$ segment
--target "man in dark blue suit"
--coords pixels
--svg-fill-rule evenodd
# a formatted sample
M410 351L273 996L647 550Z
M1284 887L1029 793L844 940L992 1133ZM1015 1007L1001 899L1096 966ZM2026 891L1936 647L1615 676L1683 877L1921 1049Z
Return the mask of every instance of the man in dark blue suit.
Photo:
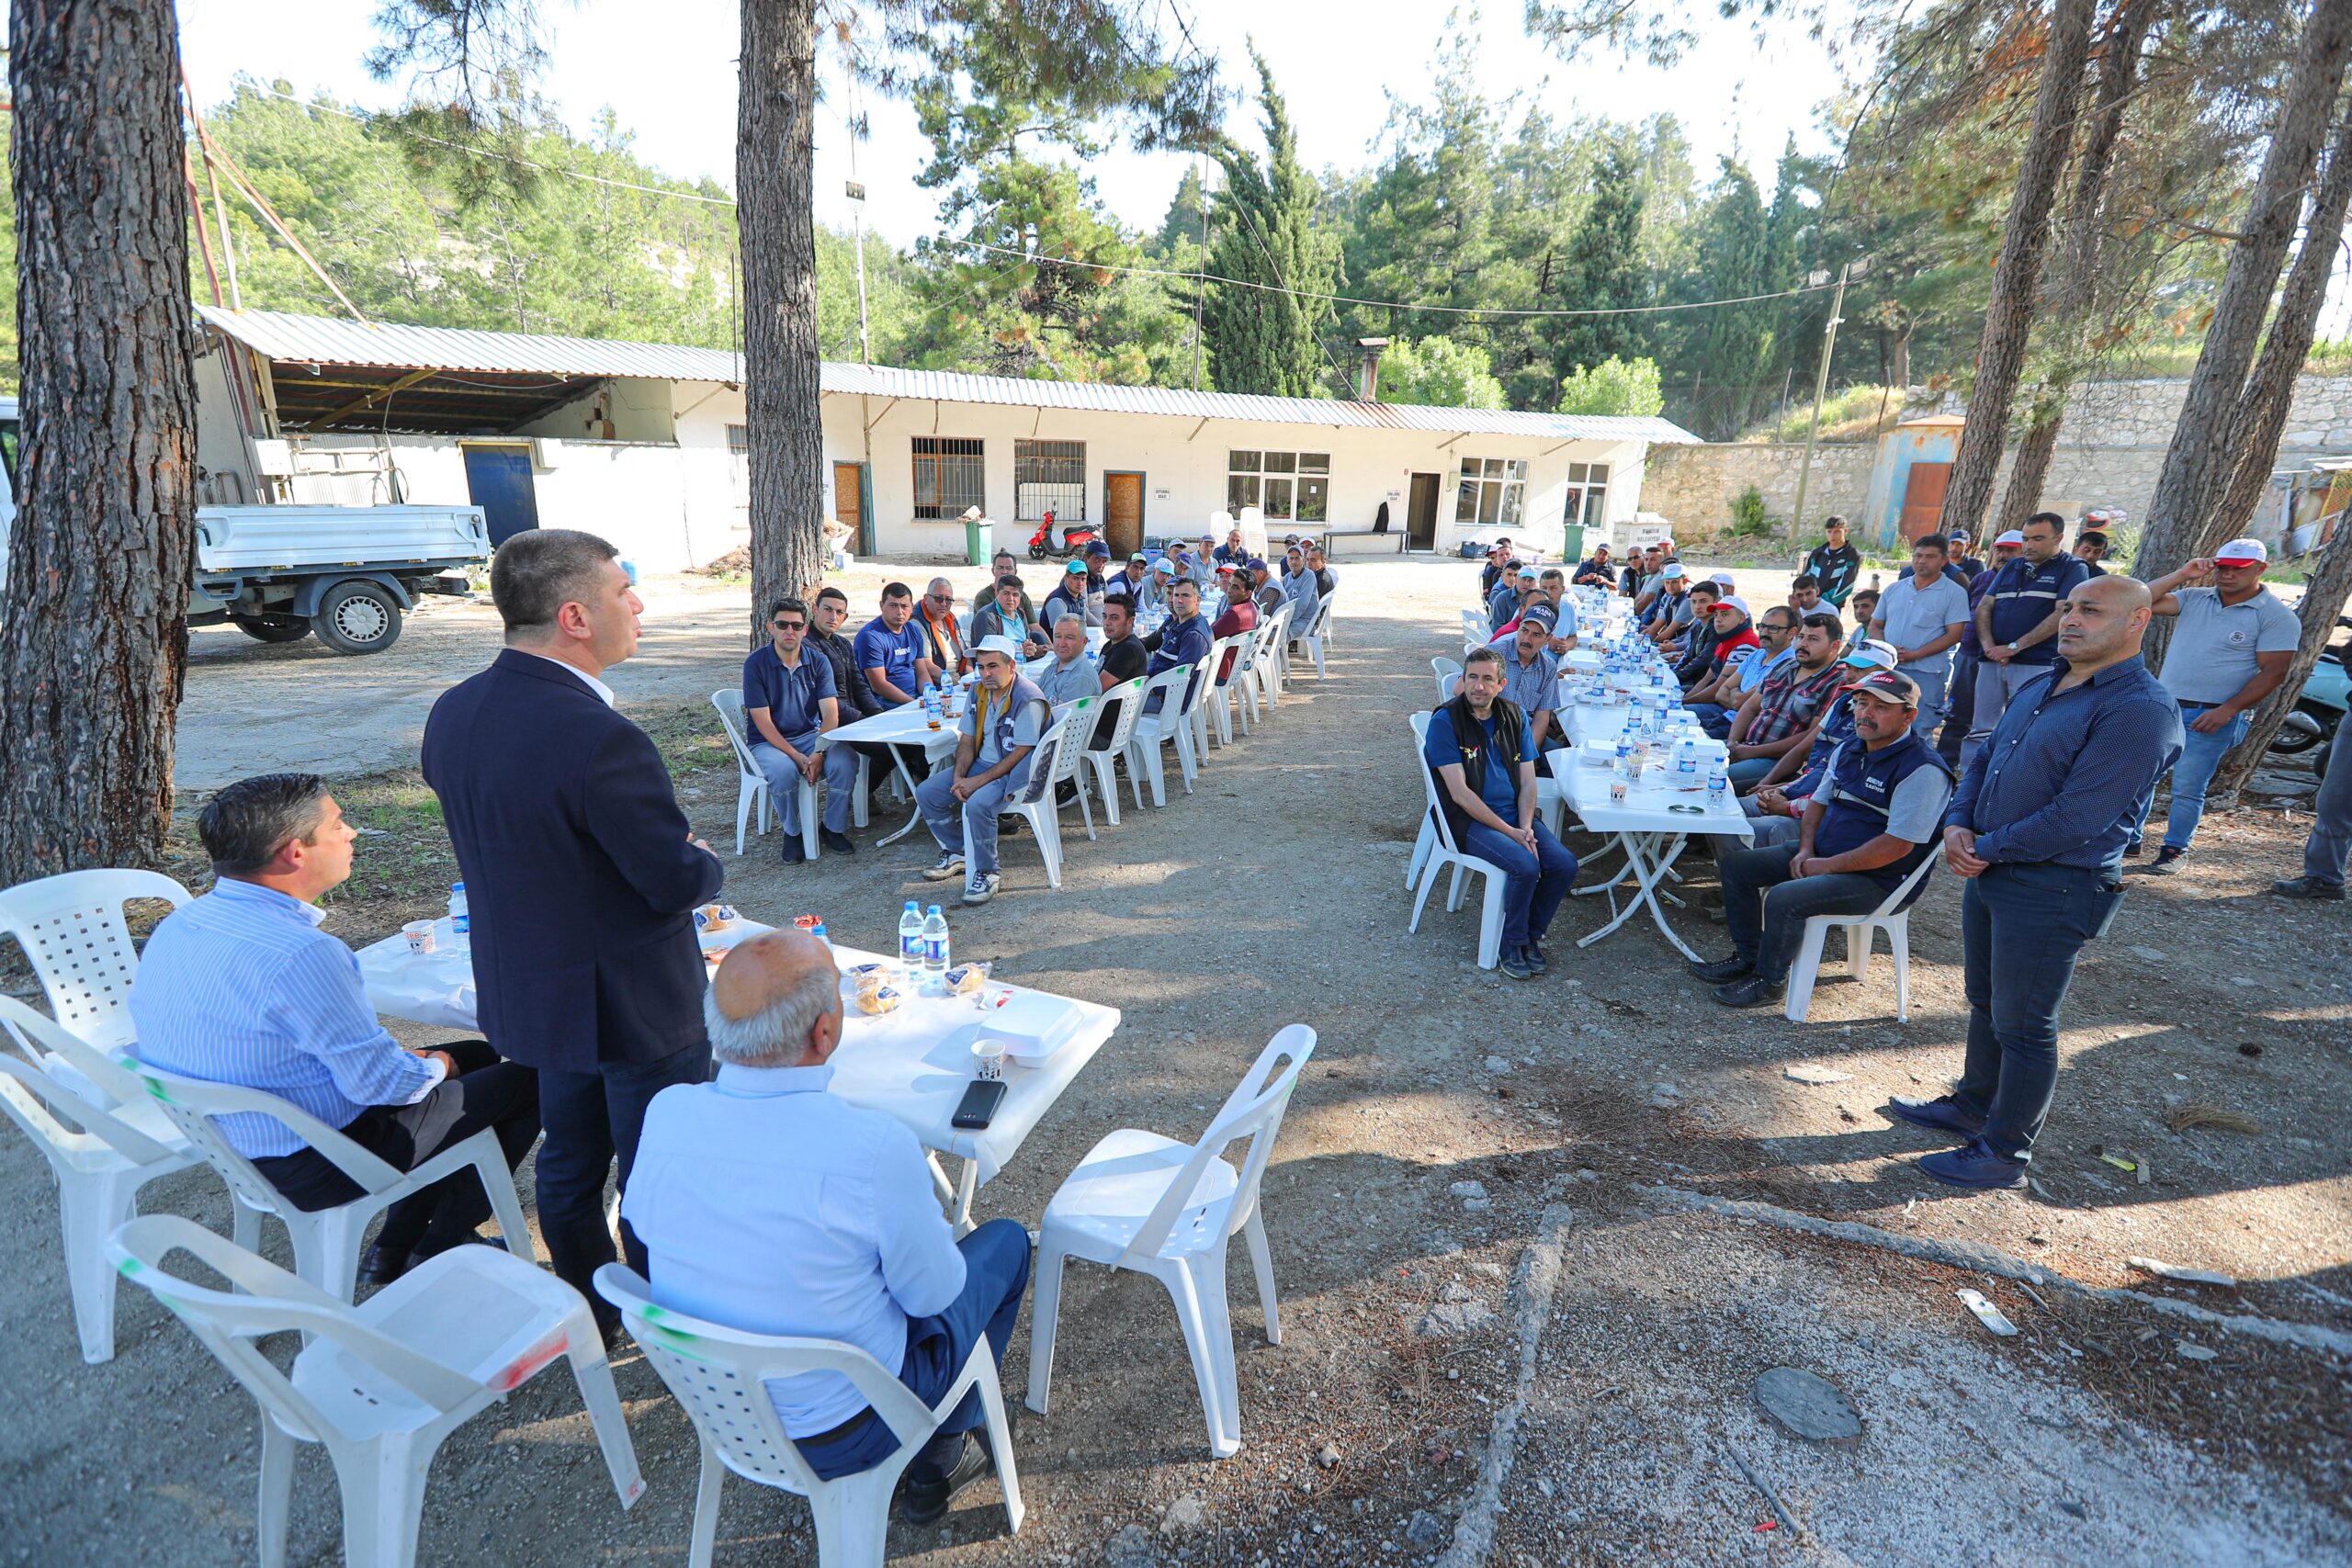
M428 718L422 771L439 798L468 891L479 1024L502 1055L537 1069L545 1138L537 1164L537 1216L554 1270L586 1297L609 1337L618 1317L592 1290L593 1271L614 1257L602 1193L614 1157L626 1188L647 1104L662 1088L707 1079L710 1057L701 1010L707 978L691 912L719 891L724 871L707 846L693 837L655 745L616 710L599 674L634 653L641 604L605 540L582 532L547 529L516 535L495 552L491 586L508 645L489 669L443 694ZM630 1266L644 1272L645 1252L624 1225L623 1247Z

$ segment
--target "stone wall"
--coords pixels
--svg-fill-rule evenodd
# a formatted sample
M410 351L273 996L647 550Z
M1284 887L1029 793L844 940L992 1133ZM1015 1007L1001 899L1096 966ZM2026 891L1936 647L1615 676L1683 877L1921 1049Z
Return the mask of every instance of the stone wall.
M2188 389L2185 378L2092 383L2077 389L2044 489L2044 502L2070 517L2092 506L2121 506L2134 523L2144 517ZM1728 523L1730 502L1750 483L1758 485L1775 517L1790 516L1804 448L1801 444L1713 444L1650 448L1641 505L1696 532L1713 532ZM2352 377L2306 377L2301 379L2281 443L2278 466L2291 468L2321 457L2352 454ZM1823 443L1816 450L1805 512L1814 522L1833 511L1854 516L1863 509L1878 449L1877 443ZM1921 398L1909 407L1909 414L1966 412L1957 400ZM1996 493L2006 488L2009 459L2004 457Z

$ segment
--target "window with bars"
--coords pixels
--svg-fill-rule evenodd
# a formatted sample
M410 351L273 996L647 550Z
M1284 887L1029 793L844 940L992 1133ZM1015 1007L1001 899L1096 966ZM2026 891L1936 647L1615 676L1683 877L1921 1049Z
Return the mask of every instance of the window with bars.
M1080 522L1086 518L1086 450L1084 442L1016 439L1014 455L1015 521L1039 523L1049 509L1058 524Z
M1527 460L1466 457L1462 459L1457 495L1457 525L1480 527L1516 526L1521 523L1529 466Z
M1569 464L1563 519L1566 525L1597 528L1605 525L1607 518L1607 490L1610 474L1610 464Z
M1329 453L1284 452L1242 449L1228 449L1227 510L1237 514L1245 506L1258 506L1267 520L1327 522L1330 462Z
M749 449L748 424L729 423L725 428L727 446L731 456L747 457Z
M985 510L983 442L978 439L919 436L912 438L913 515L918 520L954 520L974 505Z

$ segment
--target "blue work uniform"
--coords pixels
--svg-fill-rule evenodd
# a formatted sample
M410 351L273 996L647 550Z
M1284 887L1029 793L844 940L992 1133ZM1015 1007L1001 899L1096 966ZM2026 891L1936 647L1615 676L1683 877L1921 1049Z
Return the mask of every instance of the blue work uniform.
M960 804L952 794L954 769L938 769L917 788L917 798L923 820L944 850L965 854L967 886L983 874L998 871L998 815L1004 801L1024 790L1039 760L1033 751L1000 777L976 789ZM975 742L972 773L985 772L1019 747L1035 748L1051 723L1048 701L1035 682L1016 672L1008 691L1001 695L984 682L973 686L958 731Z
M1521 661L1515 637L1496 647L1502 660L1505 678L1501 695L1521 708L1532 730L1539 712L1554 713L1555 721L1544 739L1544 750L1560 749L1566 744L1557 723L1559 668L1557 660L1545 649L1539 647L1532 662Z
M1996 570L1979 602L1989 606L1990 647L1979 650L1984 655L2033 631L2088 578L2086 564L2072 556L2059 555L2037 567L2020 556ZM2022 649L2004 660L1982 656L1977 667L1970 725L1960 749L1961 766L1965 769L1989 736L2007 705L2034 673L2058 660L2054 636Z
M1533 853L1513 839L1463 814L1450 816L1462 851L1502 867L1505 876L1503 927L1498 945L1501 955L1539 943L1576 879L1578 862L1538 818L1532 826L1537 844ZM1498 753L1497 719L1504 705L1498 702L1493 714L1484 721L1483 764L1477 784L1481 801L1503 822L1515 826L1520 822L1518 770ZM1468 767L1454 731L1450 704L1430 714L1424 747L1424 758L1432 773L1447 765ZM1441 775L1437 787L1442 802L1448 795Z
M1186 619L1171 619L1146 643L1151 653L1145 671L1148 680L1187 663L1194 666L1193 682L1202 677L1214 641L1207 617L1197 614ZM1143 710L1147 715L1159 712L1165 693L1153 693ZM1193 686L1189 682L1182 697L1189 698Z
M894 634L878 615L860 630L854 640L854 658L860 671L881 668L886 681L910 698L918 695L917 660L927 657L926 640L913 617Z
M840 698L831 662L820 652L804 648L797 666L787 667L771 643L752 651L742 666L742 692L747 739L752 759L765 777L785 834L801 834L800 797L803 777L791 758L766 740L752 716L754 709L765 709L777 732L804 755L816 750L822 727L822 701ZM828 746L822 752L821 776L828 787L821 825L830 831L842 832L851 807L859 755L852 746Z

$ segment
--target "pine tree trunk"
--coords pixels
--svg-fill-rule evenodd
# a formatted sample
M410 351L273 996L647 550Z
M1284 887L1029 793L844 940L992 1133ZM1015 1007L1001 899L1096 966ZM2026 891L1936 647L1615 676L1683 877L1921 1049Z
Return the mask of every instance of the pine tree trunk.
M2298 612L2303 629L2286 680L2256 711L2245 740L2225 756L2208 787L2208 811L2233 807L2288 714L2293 711L2296 696L2336 628L2336 621L2352 594L2352 526L2340 518L2334 537L2314 561ZM2352 728L2339 728L2335 745L2352 745Z
M72 869L152 863L169 823L175 710L182 694L193 538L195 397L175 19L165 0L17 0L9 25L23 447L0 637L0 886Z
M1979 347L1967 418L1950 478L1942 515L1943 527L1979 532L1993 497L1995 478L2035 314L2038 287L2057 185L2067 160L2079 104L2097 0L2056 0L2048 23L2034 115L2006 220Z
M2352 49L2352 0L2318 0L2303 31L2296 69L2271 130L2268 149L2231 255L2134 558L2135 573L2144 579L2170 570L2218 540L2215 502L2228 477L2233 418L2285 257L2301 214L2305 196Z
M738 154L752 571L751 640L761 640L767 607L777 596L803 593L822 576L825 507L824 453L820 401L820 348L812 215L813 123L817 107L815 0L743 0Z
M2000 532L2021 529L2026 519L2040 508L2040 502L2064 419L2064 405L2038 411L2016 447L2008 482L1995 519L1980 544L1988 546Z

